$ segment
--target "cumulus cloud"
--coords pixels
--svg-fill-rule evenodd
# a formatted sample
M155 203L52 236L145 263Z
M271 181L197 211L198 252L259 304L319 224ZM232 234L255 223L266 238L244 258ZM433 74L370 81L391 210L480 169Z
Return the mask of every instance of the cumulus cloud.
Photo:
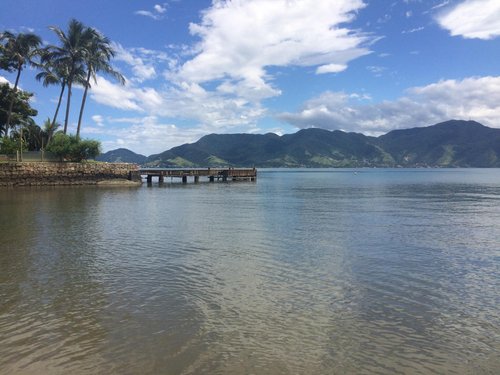
M299 128L314 127L360 132L372 135L377 135L396 129L428 125L451 119L472 119L480 122L488 126L500 128L500 77L488 77L473 77L460 80L445 80L422 87L415 87L407 90L407 95L394 101L385 101L378 103L368 103L361 101L359 97L340 92L326 92L306 102L302 110L296 113L281 113L278 118Z
M199 24L191 23L190 32L201 39L195 49L197 53L195 57L183 64L179 71L179 79L191 82L200 83L216 80L225 80L226 85L239 86L250 90L253 98L264 98L279 95L280 91L269 82L273 79L265 69L272 66L284 67L291 66L315 66L317 74L336 73L346 69L349 61L369 53L367 45L375 39L356 31L347 29L345 24L353 20L357 11L365 6L362 0L341 0L333 2L329 0L305 0L301 1L279 0L237 0L231 1L215 0L212 7L205 11Z
M166 7L165 5L156 4L153 8L157 13L162 14L166 12Z
M125 87L101 77L91 89L91 98L101 104L147 116L184 119L201 124L208 132L233 132L239 129L246 132L257 131L257 122L268 113L262 103L264 99L283 94L276 85L270 67L312 67L317 74L339 73L348 68L349 61L370 53L369 45L375 41L375 37L348 28L347 24L355 19L357 11L365 7L363 0L341 0L334 2L327 0L232 0L214 0L211 7L202 12L200 23L190 25L190 33L200 40L194 46L178 51L169 48L168 53L137 48L126 48L118 44L114 45L117 52L116 60L125 63L123 73L129 78ZM152 9L137 14L151 13L156 16L162 16L166 11L165 5L158 4ZM148 81L160 77L166 78L169 84L147 86Z
M166 116L190 118L211 126L214 129L230 127L234 127L246 124L250 125L256 123L258 119L262 117L265 111L259 102L254 102L243 99L237 96L228 95L224 90L219 88L220 91L212 92L208 92L201 86L196 83L184 83L180 87L172 88L165 93L165 99L166 105L161 109L160 114ZM227 89L242 90L239 88L232 88L228 87Z
M311 67L316 74L330 74L345 71L352 60L370 53L369 46L377 39L373 36L348 28L348 23L355 19L357 11L365 7L363 0L340 0L333 2L329 0L231 0L214 0L211 7L201 13L201 22L190 24L190 33L199 39L197 44L181 50L168 49L168 53L137 48L126 48L116 43L116 60L125 63L123 74L130 78L124 87L99 76L97 83L91 88L90 97L98 103L140 115L141 123L133 124L132 134L142 134L139 129L149 126L149 135L161 130L165 134L161 141L162 152L166 147L165 138L171 140L173 145L192 141L207 133L248 132L258 132L257 122L268 114L262 100L283 94L275 82L271 68ZM162 123L159 118L182 119L199 124L192 132ZM162 17L166 11L165 5L157 5L152 10L140 11L136 13L154 18ZM133 146L135 142L127 132L121 136L114 132L113 137L121 139L120 147ZM108 132L107 122L94 120L94 127L89 127L88 132ZM166 78L168 82L162 86L152 83L148 88L148 81L160 77ZM188 139L182 134L192 135L194 139ZM156 142L156 137L143 143Z
M92 87L90 91L91 98L98 103L124 110L144 113L156 116L179 118L185 118L197 121L211 127L213 131L244 125L254 125L265 112L260 103L255 103L236 97L229 97L223 92L207 92L201 85L194 83L183 83L178 86L173 86L162 91L149 87L136 87L132 84L122 86L109 81L100 75L97 79L97 84Z
M91 98L97 102L114 108L125 110L130 110L142 112L143 108L137 103L137 99L134 92L111 82L102 77L98 77L96 84L91 87L90 92Z
M500 1L496 0L467 0L462 2L438 16L437 21L441 27L449 31L452 36L461 36L465 38L491 39L500 36Z
M172 86L161 91L150 87L137 87L133 83L123 87L98 75L97 83L90 88L90 96L95 102L130 112L134 116L115 119L96 114L91 117L93 124L84 128L83 135L98 136L102 139L105 150L121 147L125 147L144 154L156 153L181 144L195 141L202 136L210 133L259 132L257 125L258 120L263 117L266 111L260 104L229 96L222 89L214 92L207 92L200 84L184 82L178 86ZM188 119L198 125L186 129L175 126L171 120L165 122L162 118L177 118Z
M211 131L204 126L200 125L187 129L178 127L175 124L163 122L156 116L145 116L143 117L115 118L110 117L103 119L105 126L100 127L95 127L87 126L82 129L83 136L93 137L98 136L102 139L103 149L104 152L123 147L147 156L165 151L171 148L182 144L194 142Z

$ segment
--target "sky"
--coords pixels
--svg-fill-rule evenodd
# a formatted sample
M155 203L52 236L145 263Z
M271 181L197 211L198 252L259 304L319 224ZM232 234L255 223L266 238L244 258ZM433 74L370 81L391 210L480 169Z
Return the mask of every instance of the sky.
M124 86L109 76L100 75L90 89L82 126L82 136L101 140L104 152L123 147L147 156L186 143L191 143L210 133L293 133L303 128L315 127L377 136L396 129L426 126L451 119L475 120L487 126L500 128L500 0L169 0L164 2L144 0L0 0L0 30L37 33L46 44L57 44L57 38L48 26L57 26L65 30L72 17L96 29L112 40L116 55L111 64L127 78ZM45 88L34 79L36 71L29 68L21 77L20 88L34 93L32 106L40 112L35 121L40 124L54 113L60 88L56 86ZM75 133L83 87L76 87L72 98L69 131ZM15 76L0 70L0 82L14 82ZM63 123L63 114L57 120Z

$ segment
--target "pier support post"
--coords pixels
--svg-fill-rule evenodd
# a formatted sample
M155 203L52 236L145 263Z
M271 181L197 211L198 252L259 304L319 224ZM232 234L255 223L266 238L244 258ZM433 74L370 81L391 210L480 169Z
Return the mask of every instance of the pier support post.
M212 175L213 176L209 176L209 180L210 182L214 182L214 176Z
M159 184L163 184L164 182L164 176L163 175L159 175Z
M185 175L183 176L182 177L182 183L187 183L187 176Z
M194 176L194 181L195 183L199 183L199 176Z
M148 173L147 178L147 184L151 184L152 182L152 175L149 175Z

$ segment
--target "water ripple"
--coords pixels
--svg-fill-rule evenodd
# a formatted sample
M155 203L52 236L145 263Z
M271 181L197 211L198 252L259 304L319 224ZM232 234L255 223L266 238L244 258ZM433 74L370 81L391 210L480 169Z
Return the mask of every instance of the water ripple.
M500 367L500 295L500 233L500 171L439 171L427 172L361 171L357 173L324 171L262 172L258 183L178 185L136 189L31 189L3 192L1 199L0 235L3 240L0 261L0 373L15 374L208 374L389 374L496 373Z

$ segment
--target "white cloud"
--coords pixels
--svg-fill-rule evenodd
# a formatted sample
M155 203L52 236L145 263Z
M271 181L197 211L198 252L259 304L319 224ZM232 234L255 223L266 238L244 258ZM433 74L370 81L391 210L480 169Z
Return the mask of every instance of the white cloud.
M152 11L146 10L139 10L135 12L134 13L134 14L144 16L151 18L155 20L162 20L167 9L166 7L166 3L163 4L157 4L153 6L153 10Z
M93 121L97 123L102 123L103 121L103 116L101 115L93 115L92 118Z
M23 32L34 33L36 30L34 28L25 26L21 26L20 29Z
M174 146L189 142L194 142L202 136L211 133L258 132L257 121L267 112L259 103L255 103L226 94L223 89L209 92L197 83L182 83L178 86L173 86L162 91L146 86L136 87L132 82L124 86L109 81L98 75L97 82L90 90L90 97L95 101L102 104L130 112L133 116L114 119L106 118L98 114L91 116L94 126L84 126L84 134L113 139L103 142L103 146L107 150L119 147L126 147L140 153L147 154L164 151ZM186 129L173 126L170 119L166 124L161 118L177 118L188 119L198 125L193 128ZM136 113L142 114L138 117L134 117ZM233 90L242 90L238 87Z
M254 125L261 116L266 112L259 103L255 103L236 97L228 97L225 92L207 92L200 84L184 82L177 87L171 87L162 91L149 87L135 87L132 83L125 86L113 83L99 76L97 80L97 84L92 87L90 91L91 98L96 102L119 109L138 112L156 116L191 119L211 127L212 130L222 130L244 125Z
M126 130L123 135L108 133L115 140L104 147L117 146L120 138L120 147L133 146L135 141L131 134L142 134L142 127L148 126L151 134L161 130L167 136L144 141L144 144L159 142L160 151L172 146L195 140L206 133L251 132L260 131L256 123L268 113L261 101L282 93L270 71L269 67L313 67L317 74L338 73L347 69L349 62L371 52L368 46L376 40L374 36L348 29L346 25L355 18L356 12L365 6L362 0L339 0L335 2L328 0L235 0L231 1L214 0L211 7L203 12L201 23L189 25L191 33L201 39L195 46L179 50L169 49L168 53L137 48L126 48L116 43L117 60L125 63L123 74L131 76L124 87L101 77L91 89L90 96L93 100L104 105L140 114L141 123L133 123L130 135ZM162 123L161 118L186 119L199 125L188 131ZM165 4L137 14L156 16L163 16ZM107 132L107 125L94 119L94 127L89 127L88 132ZM152 82L148 88L148 81L160 76L167 79L169 83L162 86Z
M133 76L132 80L139 82L144 82L145 80L152 79L156 77L156 71L154 66L152 62L146 63L143 58L138 55L134 49L126 49L118 43L114 43L113 47L116 53L115 60L124 62L130 66L132 70Z
M143 117L119 118L108 118L104 119L105 126L101 127L86 127L82 128L82 133L84 137L95 137L96 135L107 140L102 141L104 152L118 148L123 147L147 156L165 151L171 148L182 144L194 142L211 131L202 125L187 129L180 128L174 124L161 122L156 116L145 116Z
M9 80L2 76L0 76L0 84L3 84L8 83L11 87L12 85L12 84Z
M326 64L328 65L323 65L318 67L316 71L317 74L332 73L336 73L341 72L347 69L347 65L343 64Z
M383 74L382 73L386 71L387 69L386 67L380 66L367 66L366 69L372 73L375 75L373 76L379 77Z
M355 18L357 11L365 7L363 0L339 0L335 2L328 0L232 0L214 0L211 7L204 11L200 24L190 24L190 32L199 38L199 43L194 46L180 50L169 49L168 53L137 48L126 48L116 43L117 61L125 62L123 74L131 76L124 87L100 77L89 93L93 100L104 105L141 114L145 117L186 119L197 124L208 132L258 131L257 122L268 113L262 104L263 99L281 95L269 67L315 67L316 74L337 73L344 71L352 60L369 53L368 44L375 42L375 37L347 28L347 24ZM163 16L166 6L157 4L151 11L139 11L141 15ZM147 82L158 77L166 78L169 83L162 86L152 82L149 88Z
M126 86L120 86L109 81L102 77L97 77L97 83L91 87L90 92L91 98L97 102L111 107L126 110L130 110L142 112L144 110L138 105L136 95L131 90L127 90Z
M451 119L473 119L488 126L500 128L500 76L496 77L487 76L467 78L462 80L446 80L421 87L415 87L407 90L407 95L395 101L385 101L378 103L368 104L361 102L357 98L342 92L326 92L321 95L306 102L302 110L297 113L281 113L278 118L297 127L302 128L314 126L329 129L339 129L377 135L395 129L429 125Z
M161 14L165 13L167 8L166 7L165 5L155 4L157 5L153 5L155 6L153 7L156 12Z
M227 85L241 87L254 98L262 98L279 95L280 91L270 84L271 78L265 68L273 66L281 67L294 66L316 66L316 73L336 73L346 69L349 61L370 53L366 45L374 40L374 38L346 28L345 24L353 20L356 12L366 5L360 0L341 0L333 2L329 0L305 0L301 1L279 0L237 0L231 1L215 0L212 7L205 11L200 24L190 24L191 34L202 38L196 49L199 53L181 66L178 79L190 82L201 83L216 80L225 80Z
M431 8L431 10L433 10L441 8L449 4L450 1L448 0L447 0L443 1L443 2L436 5Z
M199 85L195 83L189 83L183 82L179 88L171 88L165 95L166 103L160 111L161 115L189 118L193 119L216 128L239 126L245 124L254 124L263 115L265 111L259 103L255 103L241 98L226 94L221 87L219 92L208 92ZM225 89L230 90L244 90L240 87L231 87L230 85Z
M424 27L418 27L416 28L415 28L407 30L402 31L402 35L403 34L418 32L424 30Z
M460 3L454 7L438 16L437 21L441 27L449 31L452 36L461 36L465 38L492 39L500 35L500 0L467 0Z
M94 115L90 118L96 123L97 126L103 126L103 122L104 122L103 116L99 115Z
M162 19L162 16L154 13L150 11L143 10L139 10L134 13L137 15L145 16L151 18L155 20L159 20Z

